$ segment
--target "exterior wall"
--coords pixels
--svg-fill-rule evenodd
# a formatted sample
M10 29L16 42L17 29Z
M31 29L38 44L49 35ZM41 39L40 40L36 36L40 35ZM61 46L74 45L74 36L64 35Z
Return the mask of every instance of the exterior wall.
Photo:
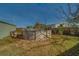
M36 40L44 40L49 39L46 37L52 38L51 37L51 30L47 30L47 37L46 36L46 31L37 31L36 34Z
M52 38L51 37L51 30L47 30L47 37L46 36L46 31L42 30L40 31L30 31L24 32L23 36L24 36L25 39L30 40L46 40L47 38L48 37Z
M35 40L36 38L36 32L34 31L25 31L27 32L23 32L24 39L31 40Z
M0 22L0 39L5 38L3 37L9 36L11 30L12 31L16 29L16 26L4 23Z

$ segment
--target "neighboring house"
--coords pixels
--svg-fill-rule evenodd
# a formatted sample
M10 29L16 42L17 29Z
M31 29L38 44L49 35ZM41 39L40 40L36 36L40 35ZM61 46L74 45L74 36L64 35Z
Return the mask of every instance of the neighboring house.
M67 22L62 22L64 23L59 23L63 25L63 27L71 27L71 24Z
M5 38L3 37L9 36L11 30L12 31L16 29L16 26L12 24L2 21L0 21L0 39Z
M74 27L78 27L79 29L79 23L73 23L75 24L72 23L64 22L59 24L63 24L63 27L72 27L73 28Z
M65 27L71 27L71 24L67 22L61 22L63 23L56 24L55 26L57 29L57 27L61 25L59 24L62 24L64 28Z

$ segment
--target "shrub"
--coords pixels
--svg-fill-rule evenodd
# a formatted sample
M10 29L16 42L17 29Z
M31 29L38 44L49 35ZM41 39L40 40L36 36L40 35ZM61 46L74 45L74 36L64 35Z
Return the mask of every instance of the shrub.
M60 35L62 35L64 31L63 23L62 25L61 23L59 27L58 25L58 30Z

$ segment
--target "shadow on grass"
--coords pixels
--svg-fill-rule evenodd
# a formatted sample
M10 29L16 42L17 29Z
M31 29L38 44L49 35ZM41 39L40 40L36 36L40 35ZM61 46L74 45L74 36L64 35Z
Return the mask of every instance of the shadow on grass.
M79 56L79 43L70 49L58 55L59 56Z

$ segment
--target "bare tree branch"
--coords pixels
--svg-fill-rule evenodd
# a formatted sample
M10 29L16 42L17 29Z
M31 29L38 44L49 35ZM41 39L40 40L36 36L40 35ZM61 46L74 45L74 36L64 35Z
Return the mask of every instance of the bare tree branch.
M67 5L68 7L68 13L69 17L72 17L73 16L71 8L71 4L68 3Z
M75 16L79 15L79 4L77 4L76 7L77 8L74 14Z

